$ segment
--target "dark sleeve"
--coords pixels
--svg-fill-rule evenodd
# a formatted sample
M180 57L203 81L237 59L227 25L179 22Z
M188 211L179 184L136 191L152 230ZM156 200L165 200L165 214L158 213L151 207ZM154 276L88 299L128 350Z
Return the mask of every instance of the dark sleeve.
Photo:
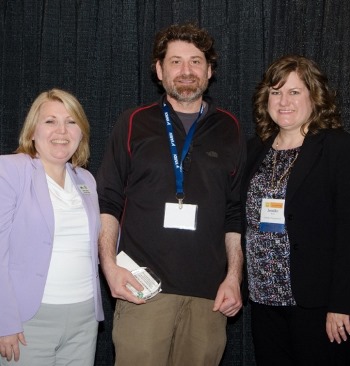
M330 293L329 310L336 313L350 314L350 275L349 271L350 261L350 240L349 235L350 213L350 135L344 132L339 134L337 139L332 141L332 145L329 149L332 151L331 162L333 175L331 178L333 185L333 199L335 211L336 232L334 234L334 243L330 243L334 250L333 263L333 275Z
M225 232L233 232L240 233L242 232L241 213L241 202L240 197L241 183L244 170L246 162L246 141L244 133L241 126L236 133L237 139L236 137L234 141L235 147L235 169L232 173L230 179L230 187L229 198L227 204L225 224Z
M97 185L97 190L99 198L100 212L110 214L117 218L119 222L123 212L125 201L125 189L127 182L129 167L130 163L127 149L128 133L128 112L124 112L120 117L113 129L107 144L106 150L96 177Z

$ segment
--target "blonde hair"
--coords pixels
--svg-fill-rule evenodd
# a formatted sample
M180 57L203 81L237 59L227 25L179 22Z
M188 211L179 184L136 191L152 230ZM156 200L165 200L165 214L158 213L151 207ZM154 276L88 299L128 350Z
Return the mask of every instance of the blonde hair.
M83 108L77 99L71 94L63 90L57 89L51 89L51 90L41 93L34 101L27 115L19 137L19 145L15 152L20 153L24 153L29 155L33 158L35 158L37 154L34 141L32 139L38 122L38 118L41 106L46 102L51 101L57 101L62 103L81 130L82 134L82 138L77 149L74 153L71 159L72 164L74 167L79 166L84 166L87 164L90 153L89 145L90 129L89 123Z

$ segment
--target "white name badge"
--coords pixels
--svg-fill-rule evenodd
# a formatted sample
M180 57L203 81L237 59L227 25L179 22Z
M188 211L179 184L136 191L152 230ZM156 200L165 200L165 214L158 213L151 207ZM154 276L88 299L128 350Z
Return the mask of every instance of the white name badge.
M197 214L198 206L190 204L182 204L180 207L179 203L165 203L164 225L163 223L164 228L172 228L188 230L196 230L197 218Z
M78 185L78 186L80 190L83 194L89 194L91 193L88 186L84 184L80 184L82 185Z
M264 198L266 199L262 199L262 204L261 209L259 230L262 232L278 232L280 233L284 231L285 223L284 210L285 204L285 200L281 199L268 199Z

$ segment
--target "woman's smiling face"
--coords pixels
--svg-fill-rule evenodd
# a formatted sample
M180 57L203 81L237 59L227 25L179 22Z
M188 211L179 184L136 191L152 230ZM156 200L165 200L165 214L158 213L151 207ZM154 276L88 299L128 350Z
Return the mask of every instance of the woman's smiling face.
M47 101L40 107L37 124L32 139L33 139L38 156L42 161L44 165L63 165L70 159L77 149L82 137L82 133L80 128L76 123L65 107L64 104L58 101Z
M273 121L282 129L291 130L298 129L307 122L312 112L313 107L309 91L306 86L297 73L293 71L288 76L284 85L279 88L278 85L270 88L268 102L268 112Z

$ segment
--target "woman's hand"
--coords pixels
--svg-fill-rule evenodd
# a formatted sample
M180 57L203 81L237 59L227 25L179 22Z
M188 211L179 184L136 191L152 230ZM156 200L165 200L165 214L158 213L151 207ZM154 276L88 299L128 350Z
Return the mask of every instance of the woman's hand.
M0 353L2 357L6 357L7 361L11 361L13 356L14 360L14 361L18 361L20 356L19 343L20 341L25 347L26 343L25 338L23 332L22 333L18 333L13 335L5 336L0 336Z
M347 340L348 335L350 335L350 320L349 315L345 314L335 313L328 313L326 321L326 330L328 337L331 342L336 341L339 345L343 341Z

